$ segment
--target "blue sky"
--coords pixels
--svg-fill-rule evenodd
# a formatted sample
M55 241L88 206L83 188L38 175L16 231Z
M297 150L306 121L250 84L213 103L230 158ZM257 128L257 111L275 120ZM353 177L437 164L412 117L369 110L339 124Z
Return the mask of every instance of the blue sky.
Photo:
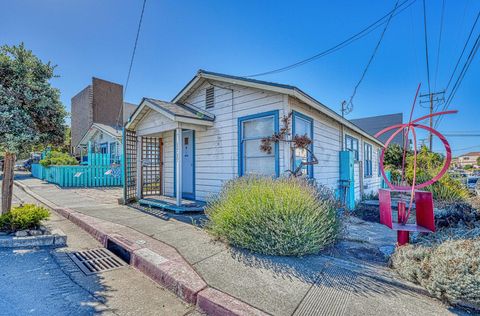
M236 75L247 75L282 67L326 49L364 28L393 8L395 1L378 0L374 1L170 1L148 0L128 90L125 101L138 103L143 96L169 100L193 77L199 68ZM17 44L22 42L43 60L56 63L59 77L51 82L61 90L63 103L70 109L70 98L90 82L92 76L125 84L142 1L84 0L0 0L0 44ZM393 18L375 58L354 100L354 110L347 118L402 112L407 120L416 87L422 81L422 92L427 92L422 0L417 0L410 8ZM381 33L381 27L362 39L330 55L289 71L257 78L265 80L296 85L333 109L338 111L342 100L348 99L366 64ZM472 0L446 0L444 24L437 75L436 69L442 0L426 0L431 80L432 89L440 90L444 89L480 7L480 2ZM480 80L480 57L476 56L450 108L459 110L459 114L445 118L439 128L440 132L465 131L480 134L480 107L476 98ZM480 149L480 137L451 137L450 141L455 154ZM427 113L427 109L416 107L414 118ZM437 141L433 149L442 148ZM480 32L478 24L474 36Z

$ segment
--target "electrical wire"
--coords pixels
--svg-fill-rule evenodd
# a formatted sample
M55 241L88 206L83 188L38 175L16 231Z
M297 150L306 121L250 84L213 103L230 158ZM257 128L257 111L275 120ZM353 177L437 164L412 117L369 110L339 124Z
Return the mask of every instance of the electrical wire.
M280 68L274 69L269 71L243 76L245 77L250 78L268 75L283 72L303 65L330 54L339 50L362 38L386 23L391 14L395 10L391 10L386 14L379 19L362 30L339 43L310 57ZM398 12L392 16L396 16L412 5L417 1L405 0L398 7Z
M471 62L478 49L478 42L480 35L479 36L474 44L466 61L447 99L442 110L444 110L448 108L460 85ZM480 17L480 9L473 24L466 41L464 45L461 53L456 63L453 71L450 77L445 91L448 91L451 83L460 63L470 40L475 29L477 23ZM435 128L437 128L441 121L443 116L439 116L435 123Z
M445 4L445 0L442 0L442 5L440 23L440 27L437 52L437 57L435 71L434 90L435 92L436 90L436 89L438 74L440 59L440 55L442 38L444 21Z
M479 19L480 15L480 11L479 11L475 20L474 24L473 24L466 41L464 45L461 53L457 61L453 71L450 77L447 85L445 90L448 90L449 87L460 63L464 53L467 47L474 30L477 23Z
M128 87L129 82L134 60L138 42L139 37L142 23L145 9L146 3L147 0L144 0L143 3L139 21L134 44L131 58L127 76L126 81L123 92L123 98L125 97ZM116 124L118 128L119 125L120 118L124 105L123 107L123 103L121 106L118 114Z
M428 39L427 26L426 7L426 0L423 0L423 12L424 32L424 37L425 47L426 61L427 75L427 79L429 95L431 94L430 77L429 61L428 46Z
M474 58L480 46L480 33L479 33L466 61L455 83L449 96L448 97L446 102L443 108L443 111L447 109L450 105L458 90ZM440 124L442 117L441 117L437 120L435 128Z
M369 68L377 52L387 30L391 20L398 6L398 0L397 0L395 4L394 9L392 10L390 15L385 26L377 43L361 76L359 80L355 86L351 96L350 96L348 104L352 107L353 107L353 100L357 92L357 90L360 85L364 79Z

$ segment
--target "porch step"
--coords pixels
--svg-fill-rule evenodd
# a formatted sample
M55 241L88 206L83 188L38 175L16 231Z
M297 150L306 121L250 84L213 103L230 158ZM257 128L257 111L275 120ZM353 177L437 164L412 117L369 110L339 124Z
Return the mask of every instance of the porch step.
M177 213L192 212L203 212L205 208L206 204L205 202L199 201L182 200L182 205L180 206L176 205L175 198L168 197L164 196L151 197L140 199L139 202L140 205L147 205L153 207L160 208Z

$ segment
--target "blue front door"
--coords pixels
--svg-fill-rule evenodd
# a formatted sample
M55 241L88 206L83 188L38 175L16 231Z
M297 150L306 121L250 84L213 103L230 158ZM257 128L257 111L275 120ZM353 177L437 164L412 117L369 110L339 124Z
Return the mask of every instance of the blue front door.
M189 199L195 199L194 166L195 157L194 146L194 130L184 130L182 134L182 156L182 197Z

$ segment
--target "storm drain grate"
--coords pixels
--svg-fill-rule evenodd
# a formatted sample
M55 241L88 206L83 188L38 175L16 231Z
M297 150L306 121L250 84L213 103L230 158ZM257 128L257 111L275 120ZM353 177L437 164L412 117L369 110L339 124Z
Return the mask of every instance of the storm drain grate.
M120 268L126 265L122 260L117 257L112 253L106 249L102 248L88 250L68 253L69 256L82 271L87 275L108 271L113 269Z

